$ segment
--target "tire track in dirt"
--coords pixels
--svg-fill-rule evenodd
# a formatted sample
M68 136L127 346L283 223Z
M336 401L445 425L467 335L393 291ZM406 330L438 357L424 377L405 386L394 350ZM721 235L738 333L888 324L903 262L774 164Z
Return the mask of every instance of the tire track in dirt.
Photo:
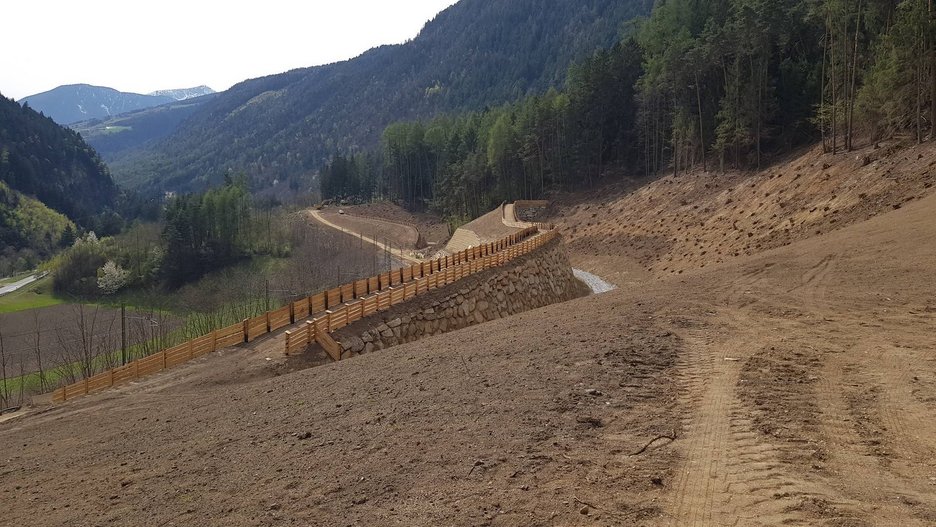
M932 367L924 354L916 350L890 346L873 336L857 333L852 343L860 354L836 354L823 370L818 396L824 410L823 428L833 454L830 460L831 471L848 476L838 478L843 493L860 505L855 508L885 520L887 525L932 525L936 520L936 489L930 479L936 472L936 460L932 456L931 438L936 436L936 409L922 401L914 391L916 374ZM910 460L931 460L922 464Z
M681 443L684 462L676 481L671 501L671 524L683 526L723 525L758 525L762 518L769 518L768 522L797 521L798 514L786 514L793 504L788 498L808 493L795 478L789 477L781 462L779 449L757 432L737 391L742 365L757 347L758 335L733 328L719 328L719 333L729 332L732 336L728 340L713 341L698 333L685 337L689 347L678 367L680 381L682 385L681 406L687 410L683 420L684 439Z
M812 383L794 385L762 383L760 377L779 376L803 376L797 365L808 358L821 363L821 358L791 348L766 345L785 341L784 330L769 327L774 322L781 326L791 322L771 316L777 313L792 313L813 320L817 314L798 311L824 302L826 294L825 279L834 269L835 255L826 255L800 273L795 286L782 298L766 295L776 279L771 272L775 262L754 262L740 269L737 275L714 293L726 307L713 315L725 326L686 338L690 351L680 364L684 408L689 409L684 421L684 468L679 474L673 501L673 525L752 525L808 522L818 512L802 505L819 503L824 517L838 500L828 496L823 486L805 479L791 459L820 455L815 435L806 437L805 430L774 430L764 424L774 417L766 414L783 411L770 405L771 398L784 397L792 406L808 406L815 398ZM813 425L819 410L812 407L806 417ZM724 335L723 340L715 341L705 335ZM777 355L769 360L762 358L770 354Z

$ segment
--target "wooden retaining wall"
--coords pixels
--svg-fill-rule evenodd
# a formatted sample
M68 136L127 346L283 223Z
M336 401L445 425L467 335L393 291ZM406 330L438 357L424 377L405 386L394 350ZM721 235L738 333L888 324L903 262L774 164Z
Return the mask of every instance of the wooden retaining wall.
M559 235L555 230L541 232L535 226L523 230L497 241L466 249L455 254L397 269L347 284L294 301L282 307L207 334L149 356L62 387L52 393L52 402L59 402L102 391L169 368L214 351L253 340L287 326L305 321L301 327L286 331L286 355L297 353L313 342L320 344L333 360L341 360L341 346L328 334L362 318L486 269L506 263L538 248Z

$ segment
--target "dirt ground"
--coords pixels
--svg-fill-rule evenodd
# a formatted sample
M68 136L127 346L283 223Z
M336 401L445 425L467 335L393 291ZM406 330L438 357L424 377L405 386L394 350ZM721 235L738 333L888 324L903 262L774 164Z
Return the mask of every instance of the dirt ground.
M9 525L733 525L920 526L936 524L936 208L930 187L932 147L916 147L891 154L916 167L891 179L862 176L861 160L808 153L789 162L820 166L795 180L782 165L758 175L730 175L714 184L702 174L598 199L592 204L560 199L557 211L574 262L620 285L619 289L337 363L325 363L316 352L285 360L277 356L277 336L213 355L137 383L0 424L0 498ZM764 194L782 191L798 214L780 213ZM738 197L706 213L703 202L729 190ZM841 199L858 200L841 208L812 207ZM703 189L685 198L666 194L677 190ZM809 181L810 192L793 192L798 181ZM745 235L739 239L729 227L737 220ZM790 216L798 226L784 234Z
M328 221L350 231L361 233L370 238L381 242L392 247L401 248L412 250L416 248L419 233L414 226L373 218L358 217L350 214L340 214L335 210L320 212L321 216Z
M467 229L478 235L482 242L494 241L505 237L517 231L517 227L511 227L504 224L502 210L498 208L462 226L462 228Z
M392 203L386 202L377 202L368 204L340 207L348 214L360 217L388 221L413 227L421 234L426 242L431 245L441 247L450 236L448 224L441 218L435 215L427 213L414 213ZM331 210L338 210L333 206Z

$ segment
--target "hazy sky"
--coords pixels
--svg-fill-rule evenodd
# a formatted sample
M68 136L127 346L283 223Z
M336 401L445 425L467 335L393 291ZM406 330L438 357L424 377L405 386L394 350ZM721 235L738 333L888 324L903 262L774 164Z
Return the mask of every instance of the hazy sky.
M0 94L17 99L65 84L87 83L141 94L160 89L193 87L204 83L219 92L244 79L351 58L374 46L401 42L415 37L426 22L457 0L267 0L245 3L240 1L168 0L145 2L130 0L15 0L2 5L3 29L0 33Z

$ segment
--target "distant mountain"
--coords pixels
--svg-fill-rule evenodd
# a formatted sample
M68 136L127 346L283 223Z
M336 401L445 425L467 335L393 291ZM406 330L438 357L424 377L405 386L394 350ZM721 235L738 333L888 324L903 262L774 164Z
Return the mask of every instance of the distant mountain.
M175 100L180 101L216 93L213 89L204 85L192 88L158 90L147 94L150 96L165 97L169 97Z
M461 0L428 23L416 38L403 44L375 48L354 59L329 65L302 69L242 82L201 105L174 133L154 146L117 159L110 165L117 181L132 182L152 191L196 189L220 183L228 172L247 173L255 190L286 182L278 188L306 186L312 175L336 151L374 145L387 124L402 119L426 118L442 112L480 109L562 85L569 65L601 48L607 48L618 41L629 20L649 13L654 0Z
M55 123L51 119L0 95L0 205L0 240L4 248L0 258L0 264L19 254L47 256L58 244L70 242L60 239L65 230L70 229L73 238L75 224L100 231L114 207L118 191L105 165L94 150L84 142L78 133Z
M122 92L111 88L94 86L83 84L76 84L57 87L49 91L23 98L18 102L27 104L32 108L50 117L59 124L67 125L80 121L117 115L130 111L159 105L174 101L170 96L153 96Z
M94 119L71 124L71 128L79 132L84 140L96 150L104 160L109 162L117 157L165 137L174 132L182 122L195 112L199 107L217 95L213 93L208 95L199 96L139 110L104 119Z

